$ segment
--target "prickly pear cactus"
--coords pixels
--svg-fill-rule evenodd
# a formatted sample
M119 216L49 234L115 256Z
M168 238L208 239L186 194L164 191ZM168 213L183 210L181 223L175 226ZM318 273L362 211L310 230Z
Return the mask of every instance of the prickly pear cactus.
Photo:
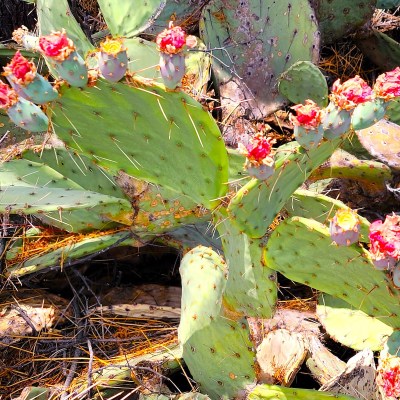
M120 170L134 176L163 186L188 196L208 208L214 208L225 193L228 172L226 150L216 123L208 113L202 109L201 105L184 93L172 92L166 94L162 89L135 81L130 84L114 83L99 80L94 87L82 89L64 87L60 89L62 96L52 107L53 114L52 119L55 132L67 145L79 153L86 153L99 165L116 173Z
M227 115L238 107L242 107L242 113L258 119L276 110L287 101L277 90L277 80L284 71L296 62L302 60L317 61L319 52L319 30L314 13L308 2L301 0L295 2L246 0L240 2L228 0L213 0L203 10L200 26L200 36L213 53L212 66L222 99L222 106L227 108Z
M298 217L293 217L281 223L273 233L268 242L265 253L265 259L267 266L280 272L290 279L300 282L344 300L356 308L394 328L398 327L400 322L399 307L400 302L396 289L388 276L382 271L375 269L364 250L356 245L345 247L337 247L333 245L327 227L314 220Z
M368 21L372 16L374 12L377 0L356 1L352 0L312 0L311 3L316 13L320 28L322 40L326 44L331 43L338 39L351 33Z
M224 315L224 305L222 299L228 277L228 271L225 263L221 257L211 249L202 246L198 246L185 255L182 260L180 268L182 283L182 292L181 319L178 331L178 337L183 349L183 357L193 377L200 386L200 391L209 395L211 399L234 398L244 391L248 385L254 384L256 380L254 363L255 353L252 343L249 338L249 328L246 320L234 315Z
M236 313L241 314L247 317L270 318L274 312L277 299L277 278L275 272L264 265L262 256L265 245L260 239L252 239L237 229L228 218L221 216L220 220L216 221L216 225L221 238L224 255L229 271L229 276L224 294L225 306Z
M230 203L228 209L228 213L230 217L240 230L244 232L251 237L262 237L266 233L269 226L283 206L295 190L306 180L313 170L329 157L340 143L341 139L337 139L334 141L326 141L322 143L316 148L306 151L296 143L290 143L280 147L276 157L276 169L274 174L270 178L263 182L254 179L249 182L240 189ZM259 201L264 198L264 202ZM264 205L268 202L268 206Z

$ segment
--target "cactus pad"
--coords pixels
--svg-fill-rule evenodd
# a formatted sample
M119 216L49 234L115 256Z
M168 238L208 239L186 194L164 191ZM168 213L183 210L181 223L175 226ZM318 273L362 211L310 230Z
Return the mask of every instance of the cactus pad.
M280 75L278 88L280 93L293 103L297 104L304 103L306 99L311 99L321 107L327 106L328 102L328 88L326 80L324 76L316 65L309 61L298 61Z
M372 126L368 128L356 131L358 138L361 143L370 154L395 169L400 169L400 144L399 140L400 132L400 126L392 122L382 119Z
M212 49L212 65L223 101L222 105L230 109L246 104L242 107L254 118L259 119L268 114L275 111L286 102L285 98L278 93L277 82L279 75L296 62L302 60L317 61L319 50L319 32L314 12L307 1L300 0L293 2L263 0L265 1L252 0L237 2L229 0L217 0L209 3L203 10L200 25L200 36L208 47Z
M254 359L255 353L249 338L249 329L246 319L237 320L223 314L222 294L225 288L228 273L225 263L217 253L203 246L198 246L183 257L180 269L182 281L182 292L181 319L178 331L178 337L183 349L183 357L192 375L200 386L200 390L209 395L211 399L228 398L234 398L249 385L255 383Z
M202 109L201 105L184 93L170 93L164 96L165 92L157 87L143 85L135 81L130 85L119 83L111 83L100 80L95 87L83 89L61 87L62 97L54 104L52 121L56 134L70 147L78 152L87 154L99 165L116 173L121 169L130 175L156 183L188 196L210 209L218 203L218 199L225 194L228 171L226 150L216 123L208 113Z
M389 276L385 272L376 270L362 249L355 245L347 247L337 247L333 245L327 227L313 220L297 217L293 217L281 223L273 232L268 242L265 254L267 266L280 272L290 279L310 286L342 299L370 316L374 316L389 326L396 328L400 323L399 307L400 299L397 295L397 290L393 285Z
M216 225L221 238L224 255L229 269L229 278L227 282L224 297L226 307L244 316L249 317L270 318L274 311L277 298L277 284L275 271L271 270L264 265L262 261L262 252L264 245L260 239L251 239L243 233L240 233L228 218L221 217L221 221L217 221Z
M228 208L228 212L233 221L239 229L251 237L262 237L266 232L269 226L273 221L275 217L292 194L309 176L311 172L329 157L340 143L340 139L336 139L335 141L323 142L318 147L307 152L297 144L291 143L280 147L276 157L276 169L274 174L267 180L263 182L254 179L249 182L240 189L232 200Z
M382 349L384 343L392 333L393 329L377 319L369 316L362 311L353 309L345 302L328 295L322 295L317 306L317 313L319 321L323 324L324 328L331 337L342 344L355 350L362 350L368 348L374 351Z

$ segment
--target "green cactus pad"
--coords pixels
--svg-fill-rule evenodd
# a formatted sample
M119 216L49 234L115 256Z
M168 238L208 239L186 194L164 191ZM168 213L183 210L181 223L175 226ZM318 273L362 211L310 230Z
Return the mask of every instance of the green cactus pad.
M322 140L324 132L321 124L318 128L314 129L307 129L302 126L294 126L294 136L296 140L304 149L309 150L314 149L312 148L317 148Z
M340 178L344 179L355 180L365 188L372 192L384 191L386 188L386 182L391 181L392 175L390 168L386 165L380 162L369 160L362 160L341 149L335 151L330 160L319 167L314 171L310 177L311 181L330 178Z
M38 24L40 36L47 35L54 31L59 31L63 28L65 29L68 36L74 43L79 52L84 55L89 51L94 49L92 45L81 28L79 24L75 19L71 11L67 0L36 0L36 8L38 19Z
M184 29L188 24L189 26L198 21L198 16L203 6L207 4L210 0L166 0L166 4L159 16L154 20L150 27L146 30L146 34L156 35L163 30L168 27L169 21L173 20L175 26L182 26Z
M319 52L319 36L318 25L313 11L308 1L298 0L294 2L265 0L261 2L257 0L251 0L244 2L240 2L229 0L213 0L203 10L200 22L200 36L209 48L213 49L212 68L217 81L222 99L222 105L232 109L242 106L253 118L260 119L281 107L287 100L278 92L277 81L280 75L293 64L300 60L317 61Z
M80 153L88 154L99 165L116 173L121 170L133 176L161 185L188 196L208 208L212 208L217 205L227 189L228 164L226 151L217 126L210 114L203 110L201 105L184 93L176 92L166 92L158 87L143 85L135 81L130 85L119 83L111 83L100 80L95 86L82 90L75 88L61 87L62 97L53 106L53 116L52 120L55 132L68 146Z
M69 263L84 257L108 248L111 246L118 244L118 246L140 246L140 243L130 237L129 231L122 231L117 233L82 240L59 248L42 255L29 258L20 263L14 265L6 269L6 276L12 279L21 277L25 275L39 272L51 266L67 267Z
M303 189L298 189L293 194L284 207L289 216L295 216L313 219L329 227L329 222L337 210L342 209L350 209L343 202L321 194L317 194L311 191ZM360 225L360 242L369 243L368 233L369 235L369 223L367 219L359 215Z
M277 279L275 271L271 270L264 265L262 256L264 244L260 239L250 239L247 235L240 233L227 217L221 215L219 220L215 222L222 241L224 255L229 271L229 276L224 294L225 305L231 310L244 316L249 317L270 318L274 312L277 299Z
M249 385L254 383L256 379L253 365L254 363L255 353L249 338L249 328L246 319L235 319L228 315L223 315L223 308L222 295L226 284L228 273L225 263L217 253L203 246L198 246L183 257L180 268L182 281L182 313L178 333L178 338L183 348L183 357L193 377L199 385L200 391L209 395L211 399L234 398Z
M340 143L340 139L322 142L318 148L307 151L297 145L299 144L291 143L280 147L276 155L276 168L275 172L268 180L261 182L255 179L252 180L242 187L231 201L228 208L228 213L240 230L253 238L262 237L266 233L269 226L283 206L296 189L308 178L312 171L329 157Z
M28 160L33 162L41 164L43 168L47 167L53 171L53 174L58 174L52 178L57 181L49 183L55 187L66 187L92 191L124 199L126 198L121 188L117 185L112 176L100 168L89 159L83 155L79 155L64 148L43 149L40 153L30 151L24 152L22 156L24 160ZM28 179L30 183L40 186L44 184L48 185L48 176L44 176L43 173L35 168L28 168L26 175L20 174L23 180ZM19 160L16 160L14 168L18 168ZM64 186L61 182L69 182Z
M113 36L121 36L129 38L137 35L146 29L152 24L154 20L161 12L165 6L167 0L147 0L136 7L130 2L123 2L116 0L99 0L98 2L103 16L107 24L108 28Z
M318 67L309 61L298 61L280 75L279 79L278 88L280 93L293 103L297 104L304 103L306 99L311 99L321 107L327 106L328 102L328 87L325 76L322 73Z
M316 13L321 32L321 36L325 45L333 42L338 39L351 33L368 21L370 20L375 10L376 0L355 1L353 0L312 0L311 3Z
M400 143L399 139L400 131L400 126L392 122L382 119L371 127L357 131L356 133L359 140L364 147L370 154L388 165L392 168L397 170L400 169Z
M386 344L387 346L387 350L390 355L399 357L400 355L400 332L399 330L395 330L390 336Z
M293 217L281 223L273 232L267 244L265 255L266 266L280 272L288 278L307 285L344 300L356 308L394 328L399 327L400 321L399 307L400 299L397 295L397 290L393 285L389 276L385 272L376 270L364 251L356 245L346 247L333 245L328 228L322 224L316 221L299 217Z
M352 127L354 130L358 130L368 128L373 125L384 117L388 103L387 103L382 99L375 99L375 100L359 104L353 111L351 119Z
M247 398L249 400L330 400L328 399L337 400L356 400L355 398L345 395L341 395L317 391L317 390L306 389L288 388L278 386L270 385L258 385L252 390L248 393Z
M323 118L322 123L324 131L324 137L328 139L333 140L346 134L350 130L351 124L351 113L344 109L339 108L331 102L325 110L325 114Z
M369 316L362 311L353 309L344 301L328 295L322 295L317 306L317 313L319 321L323 324L324 328L331 337L342 344L355 350L363 350L368 348L374 351L381 350L386 340L392 334L393 329L377 319Z
M389 9L397 7L400 5L400 1L398 0L378 0L376 6L377 8L382 9Z

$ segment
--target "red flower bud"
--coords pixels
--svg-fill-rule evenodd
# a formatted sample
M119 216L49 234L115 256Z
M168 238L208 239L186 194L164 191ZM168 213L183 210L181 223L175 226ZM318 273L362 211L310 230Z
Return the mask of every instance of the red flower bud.
M296 126L302 126L307 129L312 129L316 128L320 125L323 115L323 111L319 107L314 101L307 99L304 104L300 104L290 107L296 112L296 116L292 115L289 117L292 123Z
M13 79L17 84L21 85L25 85L33 81L36 74L36 68L34 63L29 61L24 57L22 55L18 50L14 56L10 63L4 67L5 75L13 75Z
M395 97L400 97L400 67L398 67L393 70L380 75L378 77L374 85L373 89L377 97L382 98L386 100L389 100Z
M187 36L185 32L180 26L174 27L172 20L169 24L169 28L164 30L157 36L156 41L159 51L165 53L172 55L180 52L183 50L185 45L191 48L197 45L197 39L193 36Z
M18 97L15 91L8 85L0 81L0 108L7 109L17 102L18 98Z
M56 60L62 61L66 59L75 49L72 40L67 37L65 31L63 30L60 32L54 32L51 34L46 36L40 37L39 42L39 46L43 54Z
M341 84L339 79L335 81L332 87L330 98L333 103L337 106L342 109L350 110L355 108L359 104L369 101L373 100L373 92L371 87L361 78L358 75L352 78Z

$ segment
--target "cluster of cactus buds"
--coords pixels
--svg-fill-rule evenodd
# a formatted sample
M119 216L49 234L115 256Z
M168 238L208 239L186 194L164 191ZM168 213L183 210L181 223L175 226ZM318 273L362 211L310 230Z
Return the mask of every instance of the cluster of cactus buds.
M39 42L39 47L41 52L47 59L51 66L55 69L62 79L68 82L71 86L82 87L86 86L88 79L88 72L84 60L77 52L72 40L68 38L64 30L60 31L54 32L49 35L40 37Z
M398 275L399 273L396 265L400 259L400 216L393 213L392 215L387 215L384 221L378 220L373 222L370 226L369 238L371 243L370 246L370 252L374 264L377 269L393 269L393 279L396 286L400 286L400 281Z
M275 162L272 153L272 146L274 142L271 138L265 138L262 133L259 132L251 138L249 144L245 145L239 142L239 151L246 156L246 161L244 167L249 176L262 180L268 179L273 173L275 169Z
M331 238L337 245L342 246L348 246L358 241L360 234L360 226L361 226L359 218L357 214L354 210L350 209L339 209L335 214L330 223L330 234Z
M174 26L172 20L169 24L169 28L161 32L156 39L157 46L160 53L160 64L159 62L161 76L166 87L170 89L175 89L180 83L185 73L185 55L184 51L186 47L191 48L195 47L197 43L195 36L187 35L182 28L178 26Z

